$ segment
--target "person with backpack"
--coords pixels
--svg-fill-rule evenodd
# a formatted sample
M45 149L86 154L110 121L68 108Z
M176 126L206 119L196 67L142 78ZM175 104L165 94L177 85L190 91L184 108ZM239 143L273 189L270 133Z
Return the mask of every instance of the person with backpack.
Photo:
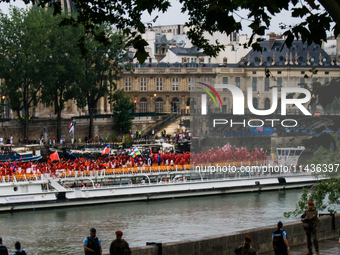
M283 225L283 224L280 220L277 225L277 229L278 228L272 235L272 244L275 254L276 255L286 255L290 252L290 248L288 243L287 238L286 232L282 229Z
M15 244L15 248L16 250L13 255L27 255L27 254L23 249L22 251L20 242L17 241Z
M1 241L3 241L1 237L0 238L0 255L8 255L9 254L8 251L7 247L3 245L3 242Z
M85 253L85 255L101 255L102 253L102 248L100 240L97 236L96 238L96 229L92 228L90 230L90 236L86 237L84 240L83 245Z

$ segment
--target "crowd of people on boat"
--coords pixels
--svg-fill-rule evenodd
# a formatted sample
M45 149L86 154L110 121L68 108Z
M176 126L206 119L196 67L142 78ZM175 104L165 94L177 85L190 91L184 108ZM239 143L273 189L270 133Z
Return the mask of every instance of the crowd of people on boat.
M239 148L234 146L230 146L228 144L219 149L219 147L215 150L212 148L207 151L205 151L196 154L192 153L190 157L191 157L191 161L194 165L204 163L218 162L237 161L249 161L252 163L258 160L268 160L266 155L267 151L263 150L263 148L257 149L256 147L254 151L248 151L246 147Z
M266 152L262 148L249 151L243 147L240 148L233 146L226 145L221 148L214 149L214 148L198 153L187 152L183 153L162 152L154 153L132 155L127 152L122 152L118 155L112 156L101 157L96 160L87 159L80 157L73 160L64 160L63 158L53 161L50 159L46 162L23 162L19 161L9 162L0 162L0 173L2 176L7 175L12 175L16 173L49 173L54 174L57 170L80 171L87 171L109 169L113 169L121 167L125 168L138 167L167 166L171 167L176 166L180 166L182 167L187 164L193 164L193 165L205 163L240 161L248 161L252 163L258 160L267 160Z

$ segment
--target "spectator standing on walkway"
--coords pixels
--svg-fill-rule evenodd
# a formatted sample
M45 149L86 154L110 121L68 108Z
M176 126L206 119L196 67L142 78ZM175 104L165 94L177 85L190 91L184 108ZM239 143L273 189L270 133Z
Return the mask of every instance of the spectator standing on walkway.
M84 240L83 245L85 253L85 255L101 255L102 253L102 248L100 240L96 236L96 229L92 228L90 230L90 236L86 237Z
M113 241L112 242L110 246L110 255L131 255L131 251L128 243L123 239L122 238L123 232L119 230L117 231L116 232L116 239Z
M280 220L277 225L278 229L272 234L272 244L275 254L276 255L286 255L290 252L290 248L288 244L286 233L282 228L283 226L283 224Z
M8 251L7 247L3 245L2 239L0 236L0 255L8 255Z
M308 208L303 214L301 217L301 221L303 222L303 226L306 232L307 240L307 245L308 251L307 255L311 255L313 254L312 249L312 235L313 237L313 241L315 249L317 255L319 255L319 247L317 237L317 227L318 217L317 219L318 214L317 210L314 208L314 204L313 201L309 201L308 204Z
M250 245L251 241L251 237L245 235L244 244L239 247L234 251L236 255L258 255L258 254L254 248Z
M16 250L13 255L27 255L27 254L23 249L22 251L20 242L17 241L15 244L15 248Z

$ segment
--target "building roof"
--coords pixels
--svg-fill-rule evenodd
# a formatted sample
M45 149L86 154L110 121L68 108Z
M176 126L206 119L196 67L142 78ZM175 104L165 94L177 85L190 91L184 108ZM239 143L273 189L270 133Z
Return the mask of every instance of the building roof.
M183 47L175 47L168 49L171 50L175 55L180 56L178 55L185 56L207 56L202 52L200 52L198 47L185 48Z
M334 67L334 65L331 65L331 58L320 46L313 43L309 46L305 43L299 40L293 41L292 45L289 49L285 44L283 38L278 40L266 40L258 43L262 46L262 64L261 61L261 52L251 50L242 60L238 62L238 66L243 67L280 67L278 66L287 67ZM336 62L335 55L332 62L334 63Z

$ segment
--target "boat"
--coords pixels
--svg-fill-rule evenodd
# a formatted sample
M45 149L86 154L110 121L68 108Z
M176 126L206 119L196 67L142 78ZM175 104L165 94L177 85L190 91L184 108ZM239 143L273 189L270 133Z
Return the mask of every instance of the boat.
M15 147L10 144L8 145L2 145L0 146L1 150L0 157L0 162L8 162L19 161L23 162L36 161L40 160L42 157L41 153L40 146L39 144L33 144L25 145L21 147Z
M193 166L189 164L181 166L150 166L117 168L113 169L108 168L99 170L85 171L71 171L59 168L54 176L47 173L39 173L33 166L24 173L17 172L12 176L1 176L0 189L0 211L11 211L50 208L133 201L145 201L161 199L187 197L245 192L257 192L298 188L311 186L325 177L316 176L299 168L293 168L286 166L275 166L264 160L249 164L242 162L238 164L210 164Z

